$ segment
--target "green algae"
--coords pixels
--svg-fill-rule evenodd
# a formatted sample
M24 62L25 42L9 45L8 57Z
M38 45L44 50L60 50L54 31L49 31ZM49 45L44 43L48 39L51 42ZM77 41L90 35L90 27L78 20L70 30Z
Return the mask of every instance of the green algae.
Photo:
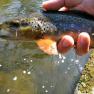
M80 76L80 80L78 84L78 90L82 93L80 94L94 94L94 93L92 93L92 89L94 88L94 50L92 50L91 53L88 63L86 64L81 77Z

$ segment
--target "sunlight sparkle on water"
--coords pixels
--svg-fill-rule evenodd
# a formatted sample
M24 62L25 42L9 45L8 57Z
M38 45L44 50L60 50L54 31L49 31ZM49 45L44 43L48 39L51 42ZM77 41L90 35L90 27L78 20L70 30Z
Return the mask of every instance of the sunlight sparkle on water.
M63 55L63 59L66 59L65 55L64 57Z
M71 62L75 61L73 60L75 59L71 59Z
M66 68L69 70L70 70L70 67Z
M81 73L83 69L82 65L78 64L80 65L78 66L80 71Z
M78 63L79 62L78 58L76 61L75 59L75 63Z
M32 62L32 59L29 61Z
M22 74L26 74L26 71L25 70L21 71L24 73Z
M13 80L16 81L17 80L17 76L13 77Z
M24 58L24 62L26 59L27 58Z
M78 68L80 69L80 73L81 71L82 73L83 67Z
M57 63L59 64L61 62L58 61Z
M60 55L59 53L59 59L63 58L62 57L61 53Z
M2 67L1 63L0 66L1 67Z
M48 93L48 90L46 88L45 92Z
M55 86L52 85L49 87L53 88Z
M64 63L64 59L63 58L61 62Z
M66 74L69 72L65 71L65 75Z
M45 88L44 84L42 87L43 88Z
M7 93L10 92L10 89L7 89L6 91Z
M32 73L29 71L26 73L29 75Z

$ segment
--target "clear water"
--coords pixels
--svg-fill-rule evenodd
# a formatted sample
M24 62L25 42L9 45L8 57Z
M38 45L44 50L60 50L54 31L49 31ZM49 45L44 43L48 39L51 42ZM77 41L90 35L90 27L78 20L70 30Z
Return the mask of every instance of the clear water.
M0 40L0 94L73 94L74 90L83 68L85 63L87 62L89 54L86 55L82 57L76 57L75 53L73 49L68 53L66 55L62 55L50 56L42 52L37 46L34 41L29 42L9 41L1 39ZM31 13L35 11L39 12L39 8L41 4L42 0L0 0L0 22L6 21L7 20L12 19L19 16L27 16Z

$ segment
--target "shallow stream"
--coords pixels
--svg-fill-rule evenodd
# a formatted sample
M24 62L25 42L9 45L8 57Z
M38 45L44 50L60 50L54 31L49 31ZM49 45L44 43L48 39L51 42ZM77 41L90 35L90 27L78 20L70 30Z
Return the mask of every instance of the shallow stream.
M72 50L68 53L66 55L62 55L50 56L46 54L39 49L34 41L28 42L20 41L12 41L1 39L0 40L0 94L73 94L75 88L80 76L79 76L84 66L84 65L87 61L88 60L89 54L86 55L82 57L77 57L74 50ZM35 12L35 11L39 12L39 9L41 5L42 0L0 0L0 21L1 23L4 21L15 18L15 17L22 16L22 17L27 16L31 13Z

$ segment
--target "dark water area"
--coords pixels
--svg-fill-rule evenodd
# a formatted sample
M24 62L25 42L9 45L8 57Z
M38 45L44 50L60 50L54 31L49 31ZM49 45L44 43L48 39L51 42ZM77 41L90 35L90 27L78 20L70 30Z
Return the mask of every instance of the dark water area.
M75 88L80 76L82 70L85 64L88 60L89 54L86 55L82 57L77 57L77 55L75 53L74 49L73 49L65 55L61 55L61 54L53 56L54 55L50 56L46 54L39 49L34 41L25 42L23 41L12 41L1 39L0 40L0 94L73 94ZM15 18L20 16L22 17L26 16L25 17L34 12L39 12L42 0L0 0L0 23L2 23L4 21Z

